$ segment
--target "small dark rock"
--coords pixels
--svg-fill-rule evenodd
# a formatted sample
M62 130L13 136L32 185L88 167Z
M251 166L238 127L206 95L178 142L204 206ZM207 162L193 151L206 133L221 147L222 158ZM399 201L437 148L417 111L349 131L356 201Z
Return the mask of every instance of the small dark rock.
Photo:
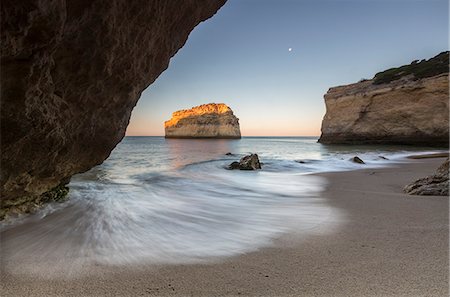
M261 169L261 165L259 161L259 158L257 154L252 154L242 157L239 163L240 165L240 169L243 170L252 170Z
M258 155L256 154L251 154L241 158L239 162L233 162L229 165L228 169L251 170L254 170L261 169L261 164L259 161Z
M354 163L365 164L365 162L357 156L356 156L351 159Z
M296 160L295 162L303 164L307 163L306 162L302 160Z
M224 155L230 156L234 155L230 152L229 152Z
M228 167L230 169L239 169L239 167L240 163L235 161L236 162L232 162Z
M379 158L385 160L389 160L389 159L383 156L379 156Z

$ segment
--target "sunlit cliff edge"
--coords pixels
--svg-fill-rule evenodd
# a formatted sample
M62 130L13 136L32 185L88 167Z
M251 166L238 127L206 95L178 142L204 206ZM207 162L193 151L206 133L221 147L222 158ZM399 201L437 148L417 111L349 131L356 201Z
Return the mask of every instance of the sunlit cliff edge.
M165 122L165 138L240 138L241 136L239 124L239 119L234 115L232 110L225 104L221 103L210 103L194 107L190 109L180 110L173 113L171 119Z

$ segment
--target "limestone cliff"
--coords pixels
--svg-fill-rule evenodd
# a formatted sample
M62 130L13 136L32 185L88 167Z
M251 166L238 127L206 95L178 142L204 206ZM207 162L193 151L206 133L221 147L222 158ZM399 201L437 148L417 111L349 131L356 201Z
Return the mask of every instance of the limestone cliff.
M379 73L372 79L353 84L331 88L325 95L326 112L322 124L322 133L319 142L326 143L358 144L365 143L394 144L413 144L431 146L448 146L449 140L449 102L448 51L427 61L415 62L411 64Z
M219 104L211 103L194 107L190 109L177 111L173 113L172 118L168 121L165 122L165 134L166 138L240 138L241 136L238 118L234 115L232 110L226 105L222 103Z
M41 200L40 195L52 188L67 182L73 174L85 171L105 160L116 145L123 138L132 110L143 91L168 67L169 59L184 45L191 30L200 22L209 18L223 5L226 0L186 0L180 1L132 0L110 0L44 1L32 0L20 1L4 0L1 4L1 204L1 210L24 206L24 211Z

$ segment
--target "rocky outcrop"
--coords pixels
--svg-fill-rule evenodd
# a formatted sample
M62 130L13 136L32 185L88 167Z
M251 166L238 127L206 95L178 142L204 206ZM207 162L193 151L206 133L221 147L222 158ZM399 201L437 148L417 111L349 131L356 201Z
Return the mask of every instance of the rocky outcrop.
M448 51L426 61L414 62L410 65L392 69L379 73L372 79L349 85L331 88L325 95L326 112L322 124L322 133L319 142L327 144L333 143L350 144L376 143L383 144L411 144L441 146L448 146L449 140L449 112Z
M165 122L165 138L240 138L241 136L238 118L234 115L232 110L226 105L222 103L219 104L211 103L194 107L190 109L177 111L172 114L172 118L168 121Z
M34 0L20 1L4 0L1 5L1 200L3 210L15 205L38 201L41 194L68 181L73 174L85 171L105 160L116 145L123 138L132 110L143 91L168 67L169 59L184 45L191 30L200 22L209 18L224 4L225 0L194 0L172 1L138 0L116 0L40 1Z
M405 192L411 195L422 195L445 196L449 196L449 160L448 158L437 170L435 174L424 178L419 179L404 188Z
M239 162L232 162L228 167L228 169L250 170L254 170L261 169L261 164L259 160L259 158L257 154L251 154L245 156L241 158Z

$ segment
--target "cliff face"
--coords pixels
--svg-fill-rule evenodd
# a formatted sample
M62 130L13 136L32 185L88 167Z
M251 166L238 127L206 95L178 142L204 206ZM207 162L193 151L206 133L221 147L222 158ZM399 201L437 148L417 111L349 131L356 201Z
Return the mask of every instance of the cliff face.
M211 17L227 0L195 0L173 1L139 0L40 1L34 0L20 1L4 0L1 5L1 192L2 210L39 202L39 195L62 183L66 183L73 174L85 171L105 160L116 145L123 138L132 110L143 91L167 68L170 58L184 45L191 30L200 22Z
M406 66L386 71L378 74L372 79L349 85L332 88L325 95L326 112L322 124L322 133L319 142L324 143L349 143L412 144L432 146L448 146L449 140L449 102L448 51L446 66L436 74L435 67L430 67L430 71L419 77ZM414 62L413 66L418 64Z
M174 112L171 119L165 122L165 136L168 138L239 138L241 137L238 119L227 105L211 103L198 106L186 110L182 110Z

